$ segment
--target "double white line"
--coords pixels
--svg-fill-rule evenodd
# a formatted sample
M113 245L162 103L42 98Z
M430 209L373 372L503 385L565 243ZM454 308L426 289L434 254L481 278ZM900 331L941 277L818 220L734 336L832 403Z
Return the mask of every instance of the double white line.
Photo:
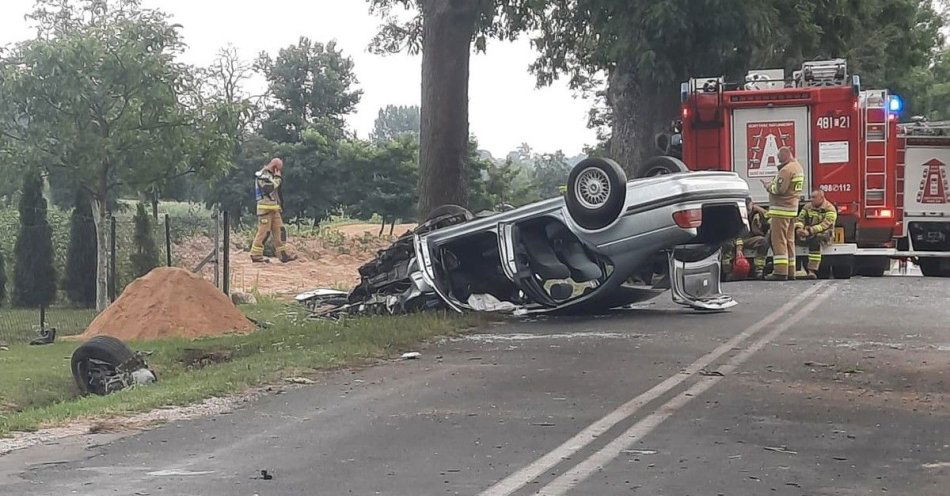
M761 320L695 361L678 374L667 379L629 401L589 426L550 452L482 492L479 496L509 496L590 444L620 422L630 417L646 404L658 398L692 377L748 338L775 324L771 330L730 358L718 371L725 375L732 372L769 342L807 315L835 291L835 286L828 287L827 281L822 281L804 291ZM585 480L593 473L605 466L622 452L644 437L680 408L721 380L722 376L701 376L694 385L665 403L590 456L556 478L540 490L538 494L550 496L562 495ZM804 301L827 287L824 291L796 310Z

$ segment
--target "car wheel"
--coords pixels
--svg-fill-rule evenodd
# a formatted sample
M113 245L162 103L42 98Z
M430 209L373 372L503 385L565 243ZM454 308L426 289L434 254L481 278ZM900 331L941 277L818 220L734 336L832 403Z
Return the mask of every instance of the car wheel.
M71 359L71 370L77 385L83 394L89 394L104 395L108 393L105 388L102 379L116 373L117 367L133 358L134 354L130 348L120 340L110 336L96 336L79 346L73 353Z
M442 205L432 210L426 218L427 221L435 220L447 216L461 216L466 218L466 220L470 220L474 218L473 214L467 209L458 205L450 204Z
M637 178L651 177L676 173L689 172L687 166L681 160L670 156L662 155L653 157L648 160L638 167L636 173Z
M575 165L569 176L565 201L570 214L575 223L586 229L593 230L601 229L613 223L619 216L624 204L626 193L626 174L615 161L604 158L588 158Z

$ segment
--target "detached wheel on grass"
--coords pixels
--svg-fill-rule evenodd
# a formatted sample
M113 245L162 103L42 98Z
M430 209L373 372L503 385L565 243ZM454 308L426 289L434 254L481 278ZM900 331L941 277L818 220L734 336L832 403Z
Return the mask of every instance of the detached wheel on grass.
M105 387L105 381L116 374L118 366L128 361L134 357L133 351L124 343L120 340L110 336L96 336L81 345L73 352L71 360L71 370L78 387L83 394L89 394L104 395L109 393Z
M598 230L606 227L615 221L620 215L625 202L627 177L623 170L615 161L604 158L588 158L575 165L569 176L565 199L568 210L575 223L588 230Z

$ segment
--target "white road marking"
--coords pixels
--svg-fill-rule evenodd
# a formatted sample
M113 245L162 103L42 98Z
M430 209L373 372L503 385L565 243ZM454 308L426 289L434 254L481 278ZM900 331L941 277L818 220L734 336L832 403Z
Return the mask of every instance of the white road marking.
M702 376L698 382L661 406L655 411L635 424L604 447L566 472L562 474L541 489L538 493L545 496L562 496L612 461L624 451L643 438L678 410L703 393L725 377L721 376ZM731 358L717 370L726 376L733 372L756 352L807 315L830 296L837 289L833 286L817 296L803 307L753 343Z
M647 391L630 400L583 430L550 452L480 493L480 496L508 496L526 485L562 461L585 447L618 423L636 413L640 408L676 387L737 346L743 341L779 319L802 302L827 285L827 281L822 281L801 293L756 323L701 357L677 374L668 378Z
M214 471L198 471L176 470L159 470L146 473L149 476L194 476L214 474Z
M643 334L629 334L614 332L590 331L592 332L577 332L545 334L518 333L506 334L474 334L450 339L453 341L466 341L487 342L489 343L497 341L519 341L548 339L552 340L561 339L591 339L595 338L608 339L637 338L641 338Z

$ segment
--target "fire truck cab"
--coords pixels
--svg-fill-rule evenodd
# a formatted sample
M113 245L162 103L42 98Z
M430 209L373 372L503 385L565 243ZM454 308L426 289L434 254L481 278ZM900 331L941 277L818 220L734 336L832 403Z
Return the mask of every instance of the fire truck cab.
M839 211L833 245L825 248L820 275L847 278L854 273L870 276L882 276L894 257L916 257L926 275L950 275L950 197L944 164L950 163L950 134L932 126L898 126L901 99L885 90L863 90L858 76L849 74L844 59L808 62L788 78L782 69L751 71L742 83L728 83L721 77L691 79L681 86L682 116L674 125L675 134L666 148L679 156L690 170L732 170L748 181L754 202L767 206L768 195L760 180L770 180L777 172L779 147L790 146L805 170L804 203L814 189L822 190Z

